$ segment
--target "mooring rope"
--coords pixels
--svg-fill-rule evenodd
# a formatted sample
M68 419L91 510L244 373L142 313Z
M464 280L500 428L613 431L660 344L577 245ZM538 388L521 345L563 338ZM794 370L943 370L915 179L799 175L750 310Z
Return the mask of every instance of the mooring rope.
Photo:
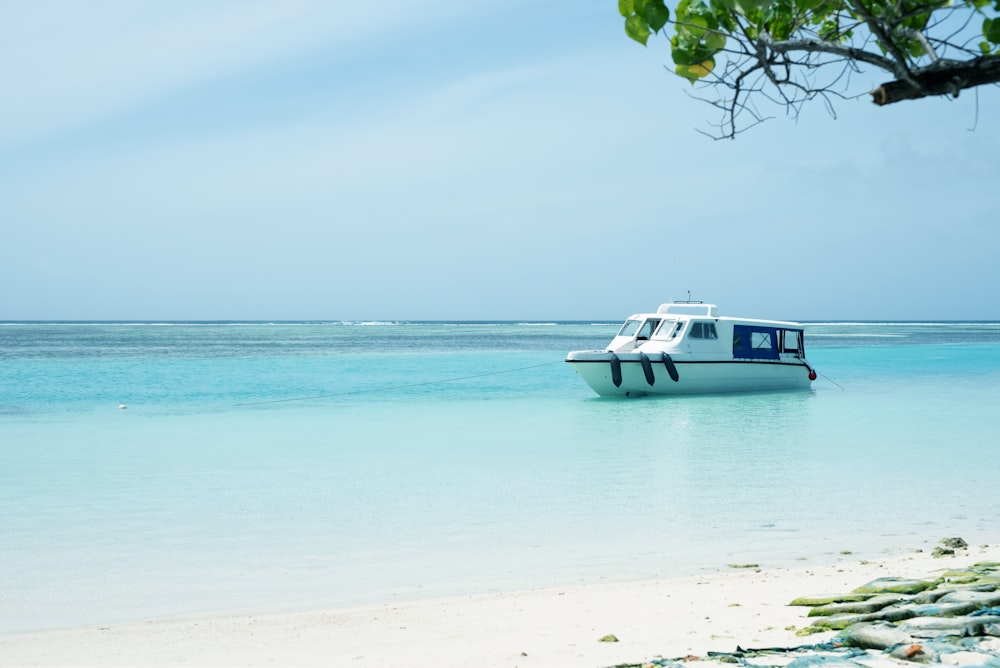
M837 387L843 391L846 391L844 387L825 374L821 373L822 372L817 372L818 374L828 381L832 383L837 386Z
M305 397L287 398L235 404L234 407L241 407L268 404L313 400L379 392L387 392L418 387L466 380L501 374L533 369L563 363L561 360L556 362L551 362L470 375L422 382L403 385L349 391Z

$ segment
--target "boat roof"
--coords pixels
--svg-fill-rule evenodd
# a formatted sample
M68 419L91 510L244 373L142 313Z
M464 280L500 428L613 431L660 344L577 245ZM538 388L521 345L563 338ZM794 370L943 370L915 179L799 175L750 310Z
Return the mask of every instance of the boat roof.
M698 316L717 317L717 306L713 304L709 304L702 302L683 301L685 302L673 302L661 304L657 310L657 314L685 315Z
M755 323L772 326L802 328L802 324L792 321L784 321L755 318L733 317L726 317L718 315L718 307L714 304L700 302L682 301L661 304L655 313L644 313L631 315L629 319L642 319L653 317L672 316L682 318L702 317L730 321L737 321L747 323Z

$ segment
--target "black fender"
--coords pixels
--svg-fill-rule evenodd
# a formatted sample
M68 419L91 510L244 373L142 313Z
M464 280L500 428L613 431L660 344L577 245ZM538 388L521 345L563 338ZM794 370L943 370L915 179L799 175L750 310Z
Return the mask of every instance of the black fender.
M671 379L675 382L679 382L679 375L675 364L669 354L662 352L662 361Z
M655 378L651 362L648 356L644 353L639 353L640 361L648 385L653 386L655 381Z
M621 364L619 358L612 352L610 360L610 364L612 376L612 380L615 386L616 387L620 387L622 382Z

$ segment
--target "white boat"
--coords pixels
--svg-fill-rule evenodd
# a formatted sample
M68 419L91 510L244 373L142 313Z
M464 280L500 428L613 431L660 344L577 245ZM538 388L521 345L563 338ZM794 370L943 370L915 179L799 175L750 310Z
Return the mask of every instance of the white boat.
M685 301L662 304L655 313L636 314L629 317L605 350L577 351L569 352L566 361L600 396L639 396L653 394L687 394L807 389L817 374L805 359L804 329L801 323L719 316L717 306L701 302Z

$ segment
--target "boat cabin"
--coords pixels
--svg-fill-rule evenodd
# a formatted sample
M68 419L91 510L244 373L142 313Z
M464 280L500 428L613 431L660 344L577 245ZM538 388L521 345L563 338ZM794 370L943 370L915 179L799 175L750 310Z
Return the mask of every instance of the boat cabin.
M802 327L796 323L787 322L720 317L715 305L696 302L677 302L661 305L655 314L637 314L629 317L606 348L607 352L629 352L635 350L650 352L681 352L719 355L731 351L732 359L761 360L779 360L783 354L799 357L804 357L804 336Z

